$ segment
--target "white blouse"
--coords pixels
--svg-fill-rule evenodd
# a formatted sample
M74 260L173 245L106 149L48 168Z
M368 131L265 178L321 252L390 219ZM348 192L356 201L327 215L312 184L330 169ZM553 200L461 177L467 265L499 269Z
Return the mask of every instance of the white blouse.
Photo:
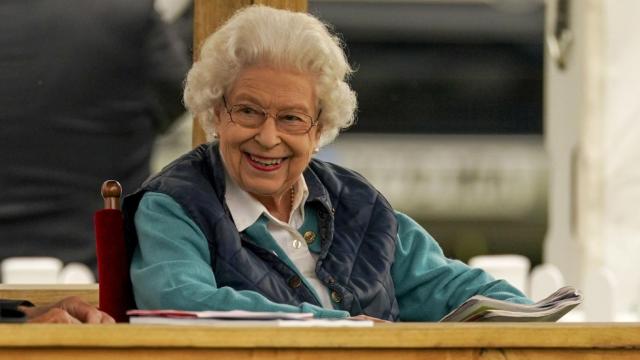
M296 267L298 271L314 289L319 298L320 302L324 308L333 309L328 289L318 278L315 272L315 268L318 256L310 251L304 238L297 230L304 222L304 205L310 192L302 175L295 185L296 190L292 209L288 223L282 222L269 213L265 206L247 192L242 189L227 175L225 181L225 199L229 210L239 232L243 231L252 225L264 214L268 220L267 229L276 242ZM298 240L302 245L298 248L294 247L294 240Z

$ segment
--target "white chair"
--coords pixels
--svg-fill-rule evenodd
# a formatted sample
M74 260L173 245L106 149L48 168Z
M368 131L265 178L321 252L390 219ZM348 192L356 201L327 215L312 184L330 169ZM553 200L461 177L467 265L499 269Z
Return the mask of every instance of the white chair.
M588 271L584 279L584 299L583 308L587 322L606 322L615 321L617 316L617 310L616 301L618 293L618 285L613 272L605 268L600 268Z
M81 263L72 262L66 265L60 272L58 276L58 284L91 284L96 282L95 277L93 273L89 267Z
M3 260L0 266L2 278L2 282L6 284L56 284L58 281L58 276L63 266L62 261L56 258L50 257L14 257Z
M566 284L562 274L558 268L554 265L549 263L545 263L537 266L533 269L530 275L530 282L529 295L532 300L537 301L542 300Z
M501 279L505 280L518 289L526 293L528 275L530 267L530 262L528 258L522 255L511 254L507 255L484 255L472 257L468 262L471 267L481 268L497 279Z

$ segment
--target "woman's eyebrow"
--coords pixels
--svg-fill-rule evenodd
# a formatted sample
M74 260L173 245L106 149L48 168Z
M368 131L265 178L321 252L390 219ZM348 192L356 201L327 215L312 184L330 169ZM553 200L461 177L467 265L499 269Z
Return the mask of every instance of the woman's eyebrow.
M236 101L246 101L259 105L263 106L263 102L257 97L249 93L243 92L242 92L235 96Z
M278 104L277 111L289 110L293 110L300 111L306 113L311 112L311 109L306 105L302 103L298 102L293 102L282 105ZM264 101L260 99L256 96L247 92L240 92L235 97L237 101L246 101L260 106L266 108ZM230 105L235 105L234 103Z

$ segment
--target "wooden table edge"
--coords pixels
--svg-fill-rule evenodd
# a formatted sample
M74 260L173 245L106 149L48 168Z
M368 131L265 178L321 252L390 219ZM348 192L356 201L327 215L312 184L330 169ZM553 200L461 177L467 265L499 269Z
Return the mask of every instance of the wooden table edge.
M0 325L0 348L33 347L171 348L335 348L377 348L382 349L433 348L541 348L624 349L640 349L640 323L617 324L423 324L379 324L371 328L323 328L177 326L116 324L110 325L5 324Z

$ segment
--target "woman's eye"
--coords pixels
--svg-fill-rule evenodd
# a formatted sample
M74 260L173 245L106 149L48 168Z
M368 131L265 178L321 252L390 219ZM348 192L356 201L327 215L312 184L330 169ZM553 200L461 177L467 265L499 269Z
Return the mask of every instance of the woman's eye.
M256 109L249 107L243 107L239 109L239 112L246 115L254 115L259 113Z
M280 116L280 119L286 122L304 122L304 119L294 114L285 114Z

